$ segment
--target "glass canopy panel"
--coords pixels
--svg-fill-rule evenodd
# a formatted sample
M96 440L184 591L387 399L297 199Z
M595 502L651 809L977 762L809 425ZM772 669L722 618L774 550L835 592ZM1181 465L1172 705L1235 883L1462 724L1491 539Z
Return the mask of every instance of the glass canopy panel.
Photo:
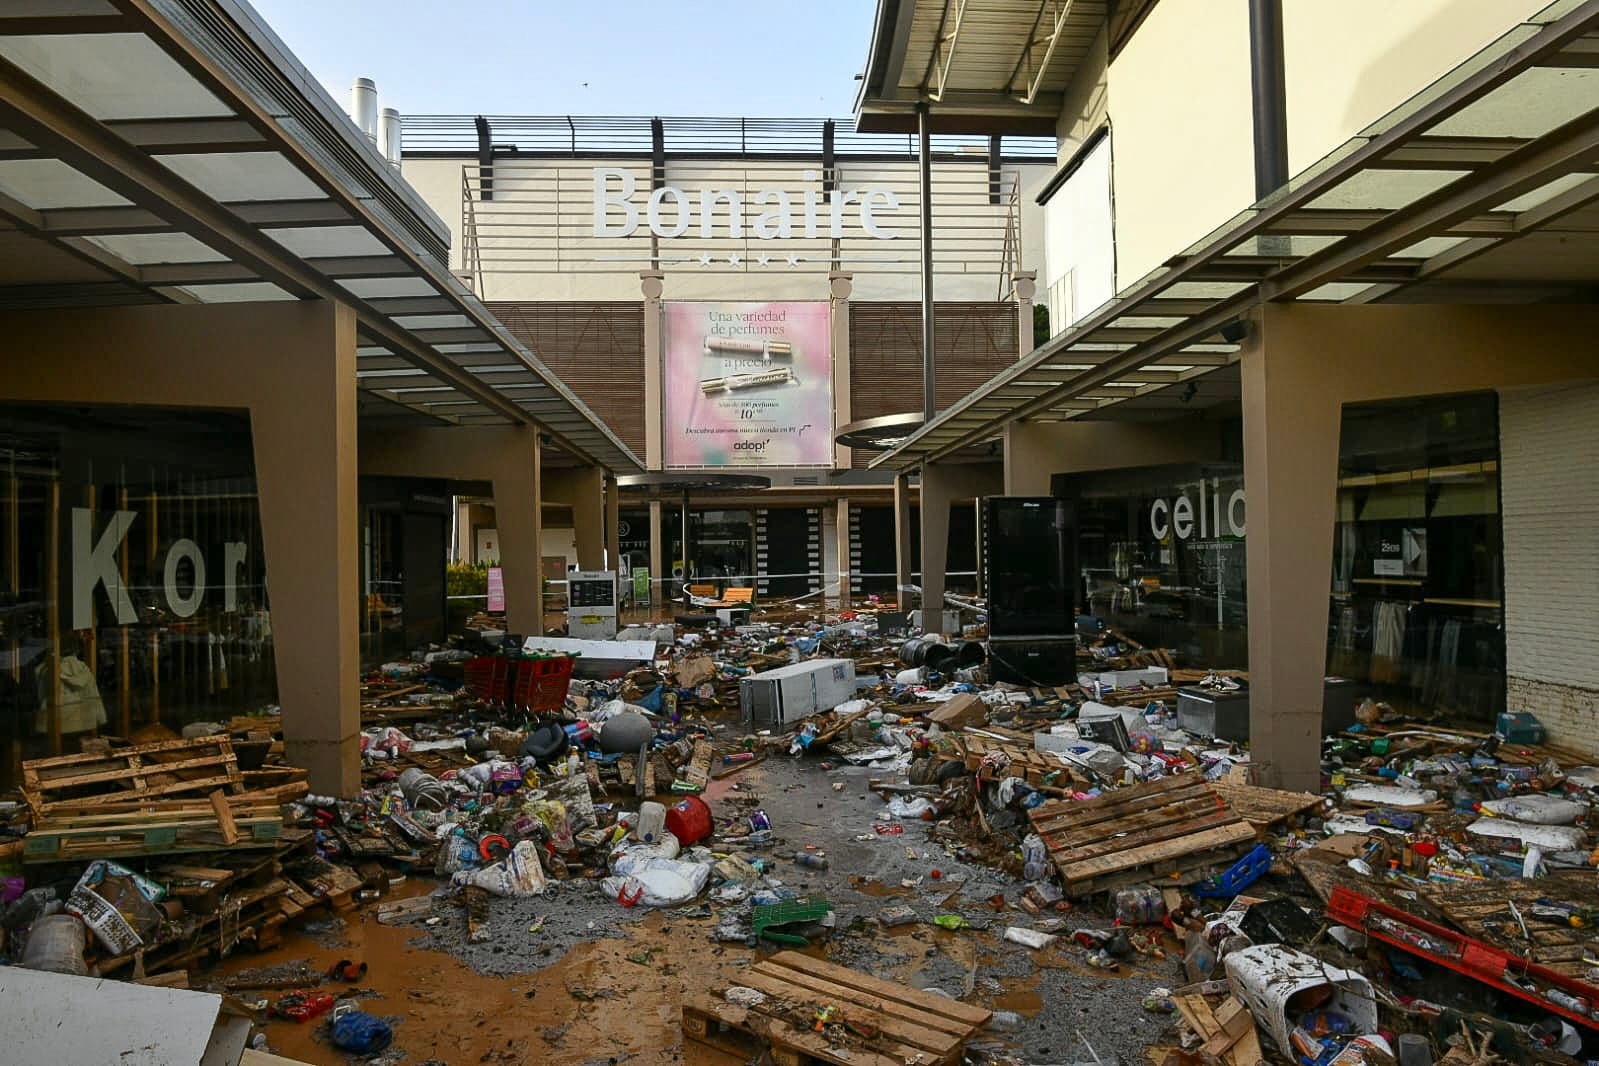
M1163 298L1186 299L1225 299L1251 287L1251 283L1245 282L1180 282L1167 288L1162 294Z
M1503 86L1441 122L1429 132L1429 136L1537 138L1599 106L1599 70L1535 67L1521 73Z
M1574 173L1558 177L1531 191L1497 206L1495 210L1517 213L1529 210L1557 197L1561 194L1595 180L1595 175L1584 173Z
M375 299L438 296L438 292L429 282L420 277L395 277L387 278L339 279L338 284L358 298Z
M392 319L396 324L408 329L461 328L477 325L468 316L456 314L440 314L438 315L411 315L397 316Z
M182 286L184 290L203 303L262 302L295 299L288 292L269 282L241 282Z
M34 210L83 207L124 206L131 202L61 161L54 159L20 159L16 160L0 160L0 191Z
M1470 172L1461 170L1406 170L1368 169L1358 171L1327 192L1311 201L1306 207L1316 210L1398 210L1448 185Z
M1430 258L1454 247L1468 239L1464 237L1436 236L1423 239L1395 253L1397 258Z
M228 257L185 233L173 233L90 236L86 239L129 264L139 266L152 264L218 262L227 261Z
M99 121L230 117L235 113L180 66L144 33L38 35L0 37L0 54L71 103Z
M1328 282L1302 295L1299 300L1307 302L1341 302L1371 288L1371 283L1355 282Z
M1228 251L1227 256L1275 257L1288 258L1305 256L1334 244L1341 238L1336 235L1316 236L1294 235L1267 235L1248 238Z
M391 254L391 249L363 226L332 226L264 229L263 233L294 254L303 257L334 257L384 255Z
M302 199L326 199L323 190L281 154L272 152L238 152L159 156L159 161L179 176L192 183L208 196L223 203Z

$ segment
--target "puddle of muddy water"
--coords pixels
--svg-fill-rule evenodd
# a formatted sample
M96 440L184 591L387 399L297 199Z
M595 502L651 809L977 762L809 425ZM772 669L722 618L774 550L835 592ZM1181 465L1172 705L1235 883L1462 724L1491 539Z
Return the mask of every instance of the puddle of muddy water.
M750 953L742 947L712 944L699 938L661 933L670 918L655 913L627 931L621 938L580 943L549 967L533 973L499 977L482 976L453 956L415 945L422 927L382 926L368 915L346 927L345 943L328 947L302 932L288 934L282 946L267 952L234 956L205 977L220 982L262 968L304 962L311 973L325 972L341 958L367 962L369 971L357 987L377 994L360 998L360 1008L395 1022L395 1047L406 1051L408 1062L580 1064L614 1057L639 1066L684 1062L696 1066L722 1066L738 1061L682 1039L679 1006L686 990L699 990L747 965ZM276 1052L312 1064L344 1064L348 1059L325 1040L326 1016L307 1024L275 1019L266 1024L267 1039ZM337 995L350 986L324 984ZM258 993L272 999L282 992Z

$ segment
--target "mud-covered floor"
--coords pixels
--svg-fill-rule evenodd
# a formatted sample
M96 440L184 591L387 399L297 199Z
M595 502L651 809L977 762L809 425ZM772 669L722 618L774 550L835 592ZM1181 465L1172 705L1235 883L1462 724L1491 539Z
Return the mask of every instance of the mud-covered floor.
M228 982L243 998L276 998L277 990L250 992L242 982L325 971L340 958L368 963L362 982L334 990L360 998L362 1008L394 1022L395 1043L380 1061L387 1063L730 1064L739 1061L683 1039L678 1009L684 993L725 986L759 953L740 942L717 942L712 935L724 910L748 911L748 904L698 904L664 912L624 908L599 893L597 882L565 882L554 899L493 900L486 941L467 944L464 911L440 905L435 924L380 925L369 908L349 921L312 922L269 953L236 955L206 977L217 988ZM719 816L733 811L723 796L731 786L757 791L780 842L762 855L775 859L776 877L803 893L825 893L838 919L832 937L809 950L836 963L1022 1016L1018 1027L981 1033L969 1049L1004 1051L1023 1064L1064 1063L1092 1059L1079 1034L1106 1060L1114 1053L1128 1066L1142 1059L1145 1046L1170 1036L1170 1016L1146 1011L1141 1002L1150 988L1182 984L1172 941L1165 959L1140 955L1113 974L1087 966L1087 952L1067 936L1037 952L1001 939L1006 925L1032 926L1034 917L1015 906L1024 885L952 856L928 838L929 822L907 821L903 834L878 836L871 827L883 804L866 786L882 770L776 757L714 785L705 797ZM265 1031L273 1051L311 1063L353 1062L326 1042L325 1018L306 1024L272 1020ZM885 929L874 917L894 904L912 906L921 922ZM795 851L809 844L829 857L828 871L804 869L791 861ZM1068 928L1110 925L1098 907L1069 914ZM961 914L972 927L952 932L931 924L932 917ZM395 895L416 895L436 887L431 879L411 878Z

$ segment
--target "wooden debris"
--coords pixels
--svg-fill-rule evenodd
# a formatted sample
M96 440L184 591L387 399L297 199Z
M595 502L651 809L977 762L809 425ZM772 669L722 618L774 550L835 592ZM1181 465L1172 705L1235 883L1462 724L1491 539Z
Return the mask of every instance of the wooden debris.
M1209 1063L1224 1063L1228 1066L1259 1066L1265 1062L1254 1020L1246 1006L1234 996L1228 995L1223 999L1196 994L1184 994L1180 991L1173 998L1183 1019L1203 1042L1199 1052L1202 1061Z
M1029 812L1035 830L1044 839L1068 897L1075 898L1133 883L1174 876L1185 883L1201 880L1233 861L1255 843L1255 831L1197 774L1181 774L1118 790L1087 800L1045 803Z
M682 1024L687 1038L746 1058L766 1043L777 1066L796 1066L812 1060L847 1066L902 1066L906 1063L953 1066L962 1060L966 1042L988 1021L991 1011L876 978L794 952L783 952L738 973L737 983L765 994L766 1000L752 1007L737 1006L716 995L697 994L682 1005Z
M1295 816L1321 809L1323 799L1320 795L1280 790L1223 779L1212 784L1211 788L1260 833L1275 824L1282 823Z
M23 796L36 816L97 806L122 800L197 795L202 797L219 788L235 794L246 791L229 738L224 736L159 742L118 749L105 753L90 752L23 762Z

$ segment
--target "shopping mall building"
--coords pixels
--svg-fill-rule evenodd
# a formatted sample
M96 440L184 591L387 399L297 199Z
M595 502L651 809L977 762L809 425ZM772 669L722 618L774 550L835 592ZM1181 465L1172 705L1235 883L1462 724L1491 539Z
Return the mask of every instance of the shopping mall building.
M381 116L371 92L334 102L242 0L23 0L0 7L0 543L3 763L75 747L81 735L216 718L280 703L290 754L325 792L357 785L360 665L445 632L445 558L501 560L510 628L543 627L543 581L576 566L648 570L659 598L677 577L755 586L764 601L915 589L929 606L975 583L981 564L974 501L996 494L1052 495L1072 501L1074 572L1083 609L1198 662L1250 668L1253 752L1266 782L1314 788L1325 674L1337 673L1404 707L1487 717L1505 708L1535 712L1562 744L1599 746L1599 362L1589 340L1599 263L1599 0L1305 4L1168 0L880 0L853 120L513 118Z

